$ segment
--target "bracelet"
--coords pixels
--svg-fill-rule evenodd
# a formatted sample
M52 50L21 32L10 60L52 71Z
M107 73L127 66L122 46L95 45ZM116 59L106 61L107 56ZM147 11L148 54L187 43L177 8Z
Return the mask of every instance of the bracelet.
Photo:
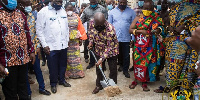
M138 29L134 29L133 31L133 35L136 35L136 30Z

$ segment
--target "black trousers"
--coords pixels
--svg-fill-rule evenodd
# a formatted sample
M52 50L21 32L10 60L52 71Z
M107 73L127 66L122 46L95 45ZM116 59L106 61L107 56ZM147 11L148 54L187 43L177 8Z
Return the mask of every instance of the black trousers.
M115 56L113 57L107 58L107 60L109 67L110 72L109 77L109 78L113 79L116 84L117 84L117 56ZM102 81L104 79L102 74L99 68L96 68L96 76L97 74L96 85L97 87L101 87L100 81ZM105 65L106 64L102 64L102 68L104 71L105 66ZM97 56L97 59L101 58ZM105 61L103 62L105 63Z
M89 58L88 52L89 52L87 48L87 47L89 44L89 40L87 39L85 40L84 51L84 58L87 59ZM90 65L94 66L95 64L95 60L91 53L89 53L90 55L90 60L89 65ZM93 48L94 50L94 47Z
M18 100L19 97L19 100L28 100L28 96L27 83L28 79L27 81L27 64L22 65L9 67L8 66L9 75L7 76L6 77L2 84L2 89L5 96L5 100Z
M130 64L130 42L119 42L119 50L118 61L120 65L120 67L123 67L123 72L128 72L128 71Z
M85 40L84 49L84 58L87 59L89 58L87 46L89 45L89 40L87 39Z

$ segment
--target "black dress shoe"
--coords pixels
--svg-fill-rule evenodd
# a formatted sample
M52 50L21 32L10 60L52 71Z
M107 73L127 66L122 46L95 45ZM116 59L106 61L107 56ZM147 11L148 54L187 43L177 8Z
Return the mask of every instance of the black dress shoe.
M42 62L42 66L45 66L46 62Z
M45 90L40 90L39 93L45 95L51 95L51 93L49 91Z
M118 69L119 72L123 71L123 67L120 66Z
M56 93L57 91L57 90L56 86L51 86L51 91L52 93Z
M65 87L71 87L71 85L65 81L66 82L60 83L59 84L59 85L63 85Z
M123 74L124 74L126 78L130 78L130 74L127 72L123 72Z
M96 94L97 93L104 88L100 87L95 87L95 88L92 93L92 94Z
M90 64L85 68L88 69L89 69L93 67L95 65L90 65Z

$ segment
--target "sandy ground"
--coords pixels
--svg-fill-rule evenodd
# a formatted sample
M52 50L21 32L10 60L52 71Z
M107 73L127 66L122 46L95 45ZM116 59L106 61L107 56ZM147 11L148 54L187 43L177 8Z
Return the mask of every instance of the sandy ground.
M92 68L88 70L86 70L86 66L89 64L84 62L83 53L81 53L82 64L84 69L85 75L85 77L81 79L70 79L65 81L69 82L72 86L73 87L65 87L61 85L57 85L57 92L56 94L52 94L49 96L47 96L39 94L38 86L39 87L37 82L35 78L35 75L31 75L32 79L37 83L31 85L32 93L32 100L162 100L162 97L164 97L163 100L167 100L168 94L158 94L153 92L153 90L157 88L161 85L164 86L165 84L165 80L164 76L162 76L160 82L148 83L148 85L151 90L150 92L146 92L142 91L141 83L139 83L137 87L134 90L130 89L129 88L129 84L130 85L134 78L133 72L129 72L131 76L131 78L126 78L123 74L122 72L118 72L118 85L122 91L122 94L114 97L107 97L107 96L103 90L102 90L97 94L92 94L93 89L95 88L95 84L96 76L95 67ZM49 74L49 72L47 66L42 66L41 69L42 69L45 82L46 86L46 89L50 91ZM107 68L106 74L108 77L109 72L108 67ZM3 94L1 90L0 95L2 98L3 100ZM81 47L81 51L83 51L83 47ZM132 62L131 60L131 65L129 66L132 66ZM106 66L108 66L107 64L106 62Z

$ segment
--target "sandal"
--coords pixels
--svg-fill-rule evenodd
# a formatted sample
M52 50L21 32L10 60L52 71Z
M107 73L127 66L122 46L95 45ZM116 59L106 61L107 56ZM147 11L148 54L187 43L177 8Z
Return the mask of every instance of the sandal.
M164 87L160 86L159 89L154 90L155 93L169 93L170 91L171 90L167 87Z
M131 85L128 86L130 87L128 88L133 89L137 86L137 82L133 81Z
M142 87L144 92L145 91L146 92L150 91L150 90L147 86L147 84L143 84Z
M164 92L164 88L161 86L160 85L159 89L154 90L155 93L163 93Z

